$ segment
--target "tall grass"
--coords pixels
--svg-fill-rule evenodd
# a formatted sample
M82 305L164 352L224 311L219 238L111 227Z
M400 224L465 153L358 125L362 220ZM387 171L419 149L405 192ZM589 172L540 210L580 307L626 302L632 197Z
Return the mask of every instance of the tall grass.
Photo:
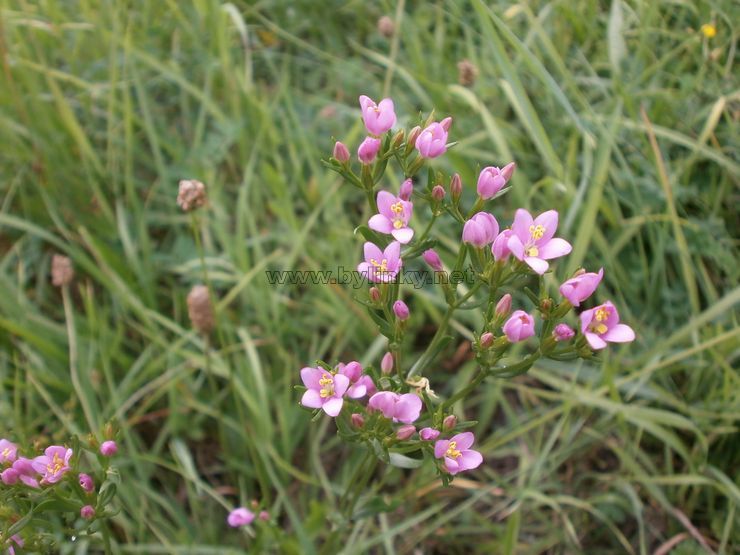
M223 553L225 548L292 553L543 553L655 553L733 552L740 544L738 318L738 84L735 63L739 6L727 0L687 2L611 1L376 3L348 2L71 2L0 0L0 415L3 431L21 440L63 440L117 422L122 442L120 512L114 519L117 549L132 553ZM521 379L486 382L466 414L484 438L485 467L445 490L430 471L379 467L357 513L342 512L343 497L368 454L340 446L330 422L311 423L294 390L300 367L318 358L377 361L382 348L367 317L356 309L348 287L268 285L264 270L353 268L361 240L351 232L366 216L359 193L345 188L319 164L337 137L356 147L362 134L355 98L362 93L393 96L404 125L431 109L454 116L453 137L460 142L439 164L460 172L470 198L479 165L517 160L513 193L494 208L496 215L509 220L516 205L558 209L575 251L549 280L551 287L580 265L609 267L600 294L615 301L638 333L638 343L606 353L600 364L540 362ZM205 249L205 266L218 298L218 330L210 347L189 327L184 296L203 277L191 220L175 206L177 180L192 177L209 184L209 206L195 223ZM227 507L259 498L275 517L273 530L257 543L243 533L224 530ZM474 369L463 342L449 347L432 381L443 395ZM441 300L420 289L410 292L418 349L441 316ZM78 275L67 303L47 279L51 255L58 252L71 257ZM465 57L479 68L478 80L468 88L457 83L457 63ZM374 24L385 13L396 20L395 37L381 37ZM469 338L478 320L474 313L452 323ZM718 35L708 40L698 29L713 21ZM72 550L71 539L58 536L59 545Z

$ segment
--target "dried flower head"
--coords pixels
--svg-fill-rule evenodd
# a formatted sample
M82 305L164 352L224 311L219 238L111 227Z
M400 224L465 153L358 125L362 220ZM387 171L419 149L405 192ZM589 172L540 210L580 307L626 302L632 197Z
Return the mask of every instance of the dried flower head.
M467 87L472 86L476 81L478 74L478 69L471 61L464 59L457 63L458 71L458 79L460 84Z
M210 298L209 292L207 287L203 285L197 285L192 288L187 297L188 314L192 324L193 328L203 335L209 334L214 327L215 323L214 313Z
M390 38L394 34L395 28L395 24L392 18L386 15L384 15L378 19L377 25L378 31L383 37Z
M205 186L202 182L195 180L181 180L179 183L179 190L177 200L177 204L183 211L188 212L205 205L207 199L206 194Z
M70 284L74 277L74 270L70 258L58 254L52 256L51 268L52 284L57 287L65 286Z

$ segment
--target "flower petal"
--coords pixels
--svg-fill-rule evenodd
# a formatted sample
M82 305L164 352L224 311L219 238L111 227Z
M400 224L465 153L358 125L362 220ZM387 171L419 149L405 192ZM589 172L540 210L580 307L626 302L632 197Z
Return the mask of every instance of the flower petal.
M540 258L530 257L524 257L524 262L530 266L536 273L541 275L545 273L550 265L546 261Z
M347 396L353 399L357 399L365 396L367 392L367 388L365 384L361 383L356 383L350 387L347 391Z
M539 248L539 257L546 260L555 258L569 254L572 250L571 244L560 238L553 238Z
M462 432L452 437L450 441L456 442L456 448L461 451L468 449L472 446L475 438L473 432Z
M339 397L343 396L349 387L350 383L350 379L346 375L340 374L333 375L335 396Z
M394 229L390 232L398 242L402 244L406 244L410 242L414 234L414 230L408 227L398 229Z
M435 458L442 458L449 446L449 440L439 440L435 442L434 448L434 452Z
M553 237L558 225L558 212L555 210L550 210L541 214L534 219L533 224L534 226L541 225L544 227L544 232L542 237L536 241L536 244L543 245L549 241Z
M383 252L383 257L387 259L388 268L392 270L396 268L400 260L400 250L401 246L398 241L394 241L387 246Z
M526 243L530 238L530 233L529 229L532 224L533 226L533 220L531 214L527 211L523 209L518 209L515 214L514 220L512 224L512 232L518 237L522 243Z
M378 207L378 212L386 217L391 218L395 215L390 207L399 200L396 196L389 192L384 190L378 192L376 199Z
M606 333L601 336L604 341L611 342L615 342L619 343L626 342L632 342L635 338L634 330L630 326L623 324L617 324L617 325L609 329Z
M483 462L483 458L481 454L477 451L473 450L462 450L461 456L458 460L458 463L461 470L471 470L477 468Z
M412 423L419 418L420 413L422 406L422 401L415 393L409 393L400 396L394 410L394 417L401 422L408 424Z
M382 260L383 256L383 252L376 245L371 242L365 242L363 247L364 253L364 257L366 262L370 262L371 259L374 259L378 261Z
M322 407L326 414L332 417L336 417L340 412L342 408L343 404L343 398L333 397L324 403Z
M376 214L369 219L368 223L368 227L373 230L381 233L388 234L395 230L394 229L392 221L386 216L382 214Z
M305 407L312 408L321 408L323 402L318 391L314 389L308 389L303 395L301 401L301 405Z
M445 457L444 460L446 469L450 474L455 475L460 470L459 467L458 463L453 459L449 457Z
M588 342L592 349L597 350L604 349L608 344L600 337L596 333L586 332L585 336Z
M300 372L302 381L307 388L317 390L321 388L320 380L322 376L323 372L321 369L310 367L304 367Z

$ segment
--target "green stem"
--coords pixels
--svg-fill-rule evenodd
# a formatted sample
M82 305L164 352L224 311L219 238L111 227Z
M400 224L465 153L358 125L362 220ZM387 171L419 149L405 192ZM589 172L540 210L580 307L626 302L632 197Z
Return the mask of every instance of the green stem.
M431 353L436 350L437 346L444 336L455 308L453 305L449 305L438 327L436 332L427 348L408 372L407 378L409 378L417 373L417 370L423 370L430 361L431 363Z

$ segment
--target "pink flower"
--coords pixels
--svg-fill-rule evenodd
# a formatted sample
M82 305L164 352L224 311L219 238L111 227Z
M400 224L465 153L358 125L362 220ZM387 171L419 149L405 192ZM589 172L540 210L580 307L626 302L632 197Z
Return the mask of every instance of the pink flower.
M255 517L254 513L243 507L239 507L231 511L227 517L227 521L228 525L234 528L251 524Z
M477 192L482 199L487 200L496 195L507 183L514 171L515 165L513 162L501 169L491 166L485 168L480 172L477 184Z
M382 374L389 374L393 370L394 362L394 358L392 352L386 352L381 360L380 366Z
M436 458L444 458L444 464L447 471L453 475L466 470L471 470L477 468L483 461L482 455L477 451L470 449L475 439L473 432L463 432L454 436L448 440L437 440L434 447L434 453Z
M264 511L260 511L258 515L259 520L264 521L270 520L269 519L270 517L268 512L263 510Z
M387 391L377 393L371 397L368 403L368 408L380 411L385 417L393 420L402 422L406 424L411 424L419 417L422 406L422 401L416 394L411 393L400 395L396 393Z
M358 264L357 271L366 276L369 281L376 282L390 282L394 281L402 265L402 260L400 257L400 243L396 241L391 243L382 251L374 244L368 241L364 245L364 252L365 262Z
M33 461L23 457L19 457L10 468L7 469L0 474L3 482L8 485L11 485L15 483L19 480L29 487L38 488L40 487L37 479L38 475L33 466Z
M399 320L404 321L408 319L410 315L409 309L405 302L399 299L393 305L393 311L395 315Z
M420 155L424 158L434 158L446 153L446 145L448 137L448 130L444 128L443 123L433 122L422 131L416 141L415 145Z
M339 373L335 374L320 368L306 367L301 370L301 377L304 385L308 388L301 400L302 405L309 408L321 408L328 416L336 417L342 409L343 403L343 397L350 384L350 380L346 375Z
M441 260L438 254L434 249L428 249L423 253L422 257L427 264L435 271L439 272L443 270L443 265Z
M393 101L389 98L382 99L378 105L367 96L363 95L359 97L359 100L362 112L362 118L369 133L378 136L390 130L396 124L396 116Z
M402 426L397 430L396 434L396 438L403 441L408 439L413 436L416 431L416 427L410 424Z
M427 441L431 441L436 439L440 435L440 431L430 427L425 427L420 430L419 435L422 440Z
M350 155L349 151L346 146L346 145L341 142L337 141L335 144L333 151L333 156L337 161L341 163L345 163L349 161Z
M482 248L491 243L499 233L499 226L494 216L486 212L478 212L465 223L462 234L462 241L473 245L479 248Z
M581 329L585 336L590 346L595 350L599 350L605 348L608 342L632 342L635 338L635 334L632 328L627 325L619 323L619 316L616 308L611 301L606 301L605 303L592 309L583 311L580 315L581 323Z
M573 338L575 334L575 332L571 327L563 323L559 323L561 324L556 325L554 329L552 334L556 341L567 341Z
M372 163L376 157L381 145L380 139L370 137L366 137L358 148L358 157L362 163L367 165Z
M523 209L517 209L512 226L512 234L508 242L508 246L512 253L517 259L522 260L532 268L538 274L543 274L549 267L547 260L566 255L571 252L572 246L565 240L553 237L558 225L558 213L554 209L541 214L534 220L529 212Z
M535 326L533 317L521 309L513 312L511 316L503 326L503 330L510 343L518 342L526 339L534 335L535 331Z
M398 197L402 200L409 201L413 192L413 183L412 179L406 179L401 185L399 191Z
M80 486L88 493L91 493L94 489L94 482L92 477L84 473L80 473L78 477Z
M100 453L107 457L111 457L117 453L118 449L116 442L111 440L109 440L102 443L100 447Z
M32 460L32 468L38 473L43 475L41 484L52 484L61 480L63 476L70 468L69 461L73 453L72 449L66 448L62 446L50 446L45 449L44 455L36 457Z
M495 315L503 318L508 315L511 310L512 304L512 296L507 293L499 300L495 307Z
M360 363L355 360L346 364L340 362L337 367L337 373L345 376L350 380L350 385L346 392L347 397L354 399L360 398L366 395L372 387L373 391L375 387L370 376L362 374L363 369Z
M493 256L496 261L507 259L510 255L511 251L508 246L508 242L512 235L511 229L506 229L500 232L493 242L491 249Z
M24 541L19 534L15 534L10 537L10 540L16 544L17 546L22 548L24 545ZM15 548L11 545L7 545L7 555L15 555Z
M95 510L93 506L89 505L86 505L81 508L80 512L80 516L85 519L90 520L95 516Z
M583 273L564 282L559 289L562 295L574 306L579 306L581 302L585 300L592 295L602 280L603 276L603 268L597 273Z
M399 198L386 191L379 191L377 197L377 202L379 213L371 217L367 225L372 229L381 233L390 234L398 241L403 244L407 244L412 239L414 232L408 225L410 219L412 215L413 206L411 202Z
M18 446L6 439L0 439L0 464L5 463L11 463L15 461L17 457Z

